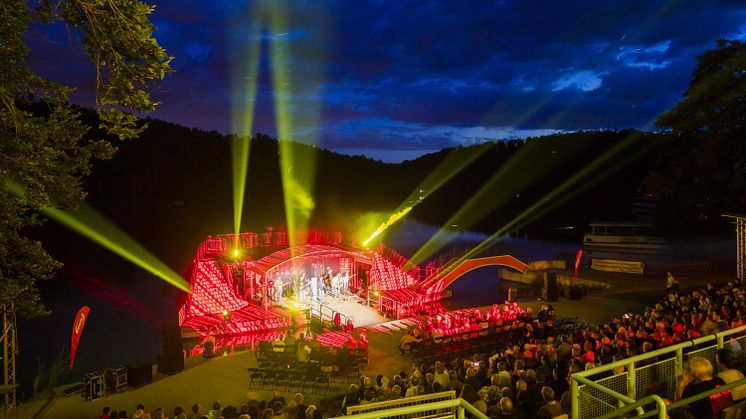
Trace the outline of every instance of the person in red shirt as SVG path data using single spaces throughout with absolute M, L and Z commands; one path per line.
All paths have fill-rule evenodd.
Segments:
M 102 413 L 99 418 L 100 419 L 110 419 L 110 414 L 111 410 L 109 406 L 107 406 L 103 408 Z

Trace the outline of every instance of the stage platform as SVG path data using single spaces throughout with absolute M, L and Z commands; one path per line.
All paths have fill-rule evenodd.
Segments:
M 365 300 L 351 293 L 349 296 L 343 296 L 336 298 L 332 296 L 328 296 L 324 305 L 328 309 L 320 308 L 321 315 L 326 315 L 329 311 L 339 313 L 344 317 L 353 319 L 353 324 L 355 328 L 384 323 L 391 320 L 379 314 L 374 308 L 367 305 Z M 331 318 L 333 322 L 333 314 Z

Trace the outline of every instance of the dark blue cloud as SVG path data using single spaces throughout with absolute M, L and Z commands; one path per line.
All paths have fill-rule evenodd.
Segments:
M 278 59 L 277 51 L 283 52 L 290 82 L 281 87 L 289 100 L 295 138 L 339 149 L 429 150 L 486 139 L 523 136 L 558 130 L 637 127 L 649 129 L 656 116 L 677 102 L 688 85 L 698 55 L 722 38 L 746 38 L 746 5 L 741 1 L 684 2 L 675 0 L 647 0 L 560 2 L 547 0 L 479 2 L 430 1 L 422 2 L 277 1 L 253 2 L 184 0 L 161 2 L 152 16 L 158 40 L 174 57 L 174 74 L 157 86 L 155 96 L 164 102 L 153 116 L 180 123 L 228 133 L 237 129 L 231 117 L 255 109 L 254 131 L 275 134 L 275 92 L 271 72 Z M 80 87 L 75 100 L 85 104 L 92 90 L 90 66 L 63 29 L 36 27 L 29 34 L 34 51 L 31 62 L 40 73 Z M 254 80 L 250 79 L 248 63 L 252 46 L 261 48 L 259 71 Z M 278 5 L 284 10 L 284 24 L 276 28 L 269 25 L 269 9 Z M 258 83 L 255 98 L 245 94 L 249 83 Z

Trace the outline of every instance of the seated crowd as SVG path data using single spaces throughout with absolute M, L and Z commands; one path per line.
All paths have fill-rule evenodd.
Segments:
M 170 413 L 161 407 L 148 411 L 143 404 L 139 404 L 130 414 L 126 410 L 116 411 L 109 407 L 104 408 L 99 418 L 104 419 L 128 418 L 135 419 L 321 419 L 322 415 L 315 405 L 306 405 L 303 394 L 297 392 L 291 401 L 287 401 L 280 392 L 274 391 L 272 400 L 266 401 L 249 400 L 238 408 L 231 406 L 222 407 L 219 401 L 213 402 L 211 409 L 205 409 L 198 403 L 193 405 L 188 411 L 178 405 Z
M 544 305 L 535 320 L 531 308 L 524 311 L 516 302 L 501 307 L 496 304 L 484 312 L 479 309 L 470 309 L 451 311 L 440 310 L 436 313 L 426 317 L 420 321 L 417 327 L 408 331 L 401 339 L 399 348 L 403 353 L 433 344 L 437 345 L 454 341 L 471 339 L 492 334 L 502 334 L 506 332 L 518 332 L 523 335 L 543 338 L 548 334 L 553 333 L 554 321 L 554 311 L 551 305 Z
M 524 330 L 513 334 L 509 344 L 486 353 L 476 353 L 466 358 L 449 358 L 447 354 L 437 357 L 435 363 L 415 362 L 409 372 L 404 371 L 390 379 L 379 375 L 375 380 L 361 376 L 361 384 L 350 389 L 345 399 L 344 407 L 357 403 L 365 403 L 451 390 L 491 417 L 553 417 L 570 413 L 569 376 L 574 373 L 657 349 L 675 343 L 746 324 L 746 292 L 734 282 L 717 288 L 709 284 L 705 288 L 683 295 L 674 290 L 642 313 L 624 316 L 597 327 L 578 327 L 567 333 L 556 333 L 548 326 L 550 309 L 546 306 L 535 319 L 530 311 L 514 310 L 515 316 L 502 323 L 519 324 Z M 690 358 L 683 377 L 678 378 L 677 398 L 681 399 L 725 383 L 744 378 L 745 363 L 739 343 L 732 338 L 717 354 L 717 373 L 709 360 L 699 357 Z M 495 307 L 488 313 L 471 310 L 455 313 L 442 313 L 428 319 L 401 339 L 400 349 L 416 348 L 436 333 L 453 330 L 457 333 L 480 330 L 479 325 L 487 319 L 490 325 L 498 325 L 493 313 L 504 311 Z M 681 417 L 719 417 L 720 410 L 746 397 L 746 385 L 722 393 L 722 398 L 712 397 L 678 410 Z M 624 372 L 624 367 L 596 375 L 594 379 Z M 658 390 L 652 385 L 647 391 L 652 393 Z M 640 368 L 647 363 L 638 363 Z M 657 362 L 655 358 L 646 362 Z
M 552 418 L 571 413 L 570 375 L 678 342 L 746 324 L 746 293 L 738 284 L 729 283 L 719 288 L 708 284 L 706 288 L 684 295 L 675 290 L 641 313 L 622 317 L 596 327 L 577 327 L 560 334 L 553 326 L 554 309 L 545 305 L 535 317 L 530 308 L 524 311 L 516 304 L 493 307 L 485 312 L 470 310 L 433 314 L 402 338 L 399 349 L 411 349 L 426 342 L 437 345 L 436 339 L 457 336 L 466 339 L 484 335 L 485 330 L 494 333 L 511 332 L 488 350 L 459 357 L 440 352 L 433 360 L 412 362 L 410 370 L 400 372 L 392 377 L 364 375 L 342 395 L 339 413 L 346 414 L 346 407 L 450 391 L 492 418 Z M 276 390 L 269 401 L 248 401 L 238 408 L 231 406 L 224 408 L 216 401 L 208 411 L 196 403 L 189 411 L 177 406 L 171 413 L 159 408 L 148 412 L 141 404 L 132 412 L 116 412 L 106 408 L 101 419 L 126 418 L 321 419 L 321 411 L 313 405 L 307 407 L 300 392 L 288 403 Z M 696 357 L 689 359 L 683 376 L 678 378 L 675 398 L 682 399 L 709 389 L 744 378 L 745 363 L 738 341 L 733 340 L 717 352 L 717 370 L 706 358 Z M 333 357 L 354 347 L 368 347 L 364 337 L 360 341 L 329 345 L 322 344 L 316 336 L 310 338 L 292 333 L 280 342 L 265 344 L 263 350 L 294 353 L 301 362 L 320 356 Z M 690 404 L 689 408 L 672 411 L 672 417 L 691 418 L 717 418 L 723 409 L 746 397 L 746 384 Z M 594 379 L 625 372 L 623 367 L 595 375 Z

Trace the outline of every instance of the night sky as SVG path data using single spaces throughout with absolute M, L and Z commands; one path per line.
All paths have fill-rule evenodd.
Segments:
M 643 0 L 609 1 L 297 1 L 284 4 L 289 24 L 282 32 L 272 31 L 248 3 L 231 0 L 172 0 L 159 2 L 151 20 L 158 29 L 154 35 L 173 57 L 174 72 L 154 88 L 154 99 L 164 102 L 151 117 L 225 134 L 237 131 L 230 114 L 240 114 L 251 99 L 256 105 L 254 132 L 276 135 L 269 47 L 282 42 L 292 51 L 287 67 L 292 77 L 289 99 L 294 122 L 292 138 L 349 154 L 363 154 L 389 161 L 398 161 L 445 147 L 497 139 L 516 138 L 568 130 L 630 128 L 653 129 L 655 117 L 675 104 L 687 87 L 698 55 L 715 46 L 718 38 L 746 40 L 746 4 L 742 1 L 665 1 Z M 76 37 L 59 24 L 49 27 L 38 24 L 27 33 L 32 50 L 30 65 L 42 75 L 79 88 L 71 99 L 81 105 L 92 105 L 93 69 L 77 45 Z M 246 97 L 247 75 L 241 64 L 246 62 L 250 45 L 261 45 L 257 98 Z

